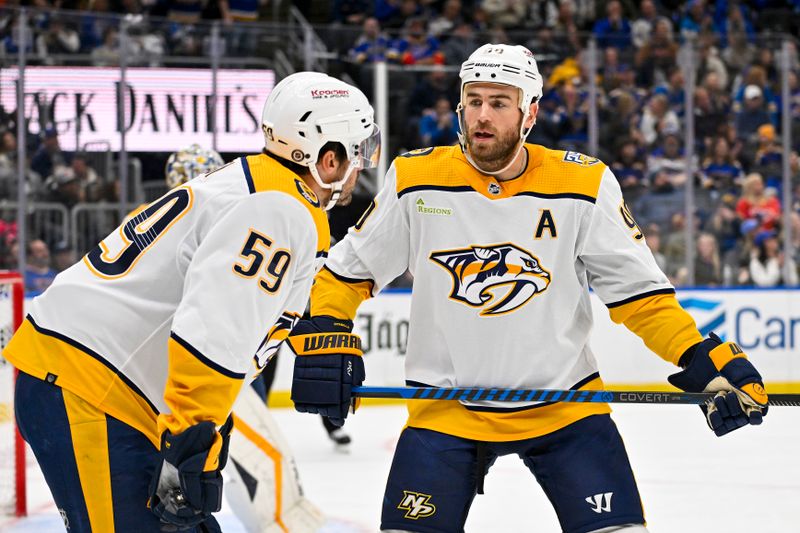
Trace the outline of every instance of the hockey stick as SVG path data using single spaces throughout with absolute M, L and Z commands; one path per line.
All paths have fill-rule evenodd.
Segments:
M 429 400 L 497 401 L 506 402 L 561 402 L 584 403 L 624 403 L 647 404 L 702 404 L 713 398 L 717 393 L 657 392 L 634 391 L 578 390 L 479 388 L 396 387 L 371 387 L 360 386 L 352 388 L 353 396 L 364 398 L 379 398 Z M 769 398 L 769 406 L 800 406 L 800 394 L 770 394 Z

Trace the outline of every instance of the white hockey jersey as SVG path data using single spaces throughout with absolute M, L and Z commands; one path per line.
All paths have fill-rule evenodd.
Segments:
M 490 387 L 567 389 L 602 388 L 598 366 L 588 344 L 592 323 L 589 296 L 590 285 L 612 312 L 612 317 L 641 335 L 652 349 L 674 363 L 689 346 L 702 340 L 691 317 L 679 308 L 668 278 L 659 270 L 610 170 L 598 160 L 579 154 L 526 145 L 529 157 L 527 170 L 514 180 L 498 181 L 473 169 L 457 146 L 418 150 L 397 158 L 387 174 L 385 187 L 346 238 L 335 246 L 312 291 L 312 314 L 352 318 L 359 303 L 408 269 L 414 276 L 406 365 L 407 384 L 443 387 Z M 495 441 L 528 438 L 551 432 L 590 414 L 610 412 L 606 404 L 504 404 L 500 402 L 463 403 L 442 400 L 409 402 L 409 424 L 474 439 Z
M 176 433 L 203 419 L 223 423 L 242 385 L 258 374 L 305 310 L 313 277 L 326 258 L 330 241 L 327 218 L 316 197 L 300 178 L 266 153 L 242 158 L 174 189 L 133 216 L 72 267 L 59 274 L 50 288 L 32 302 L 28 317 L 3 354 L 20 370 L 68 389 L 105 412 L 142 431 L 158 446 L 160 432 L 167 428 Z

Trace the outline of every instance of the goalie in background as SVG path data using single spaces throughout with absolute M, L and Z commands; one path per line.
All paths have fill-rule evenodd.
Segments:
M 327 256 L 330 240 L 326 210 L 349 201 L 360 170 L 376 165 L 380 147 L 380 135 L 370 103 L 360 90 L 325 74 L 307 72 L 290 75 L 275 86 L 266 101 L 262 115 L 265 151 L 235 160 L 173 189 L 131 217 L 70 268 L 59 274 L 51 286 L 30 304 L 28 316 L 2 353 L 19 371 L 15 392 L 16 417 L 22 437 L 30 444 L 67 527 L 72 532 L 220 531 L 213 514 L 221 509 L 223 471 L 229 454 L 249 472 L 266 463 L 262 455 L 273 448 L 257 434 L 277 440 L 275 431 L 248 414 L 266 410 L 243 408 L 255 395 L 248 386 L 277 351 L 307 306 L 312 280 Z M 238 430 L 264 447 L 240 451 L 230 439 L 235 409 Z M 356 353 L 357 342 L 347 342 Z
M 691 316 L 679 306 L 674 289 L 658 266 L 624 200 L 616 177 L 603 162 L 575 151 L 554 150 L 524 142 L 536 122 L 543 81 L 532 52 L 521 46 L 487 44 L 477 49 L 461 66 L 461 99 L 457 109 L 460 145 L 417 149 L 395 159 L 376 198 L 347 236 L 336 244 L 312 288 L 311 317 L 294 328 L 288 343 L 297 353 L 292 394 L 297 410 L 327 414 L 341 424 L 351 408 L 351 389 L 365 378 L 359 355 L 340 350 L 314 351 L 306 336 L 312 331 L 340 332 L 350 326 L 360 304 L 408 269 L 414 277 L 405 372 L 406 383 L 413 386 L 596 390 L 604 387 L 589 341 L 592 319 L 589 287 L 607 307 L 611 318 L 638 335 L 653 352 L 682 369 L 668 380 L 685 391 L 720 391 L 712 403 L 702 406 L 707 423 L 718 436 L 763 419 L 768 405 L 761 377 L 739 347 L 712 334 L 704 340 Z M 566 533 L 646 532 L 642 503 L 625 448 L 606 404 L 428 400 L 407 402 L 409 418 L 399 437 L 383 500 L 381 530 L 429 532 L 462 532 L 475 494 L 482 493 L 484 476 L 498 456 L 517 454 L 545 491 Z M 517 530 L 535 530 L 535 524 L 520 524 Z
M 165 167 L 165 180 L 168 189 L 173 189 L 203 174 L 207 174 L 224 165 L 224 160 L 218 152 L 212 149 L 207 149 L 195 143 L 172 154 L 168 157 Z

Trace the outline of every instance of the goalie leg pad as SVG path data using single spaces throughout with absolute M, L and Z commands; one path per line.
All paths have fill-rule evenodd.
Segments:
M 229 467 L 223 472 L 226 478 L 225 498 L 249 533 L 314 533 L 325 523 L 324 516 L 313 504 L 304 498 L 294 460 L 290 453 L 288 444 L 258 394 L 250 388 L 245 388 L 233 408 L 235 429 L 231 438 Z

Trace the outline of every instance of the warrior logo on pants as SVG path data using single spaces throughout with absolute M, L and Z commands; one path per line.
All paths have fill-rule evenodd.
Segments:
M 596 513 L 611 512 L 611 499 L 614 492 L 607 492 L 598 494 L 585 498 L 585 501 L 591 505 L 592 505 L 592 510 Z
M 427 517 L 433 515 L 437 508 L 432 504 L 428 503 L 431 497 L 430 495 L 404 490 L 404 496 L 397 508 L 406 511 L 404 518 L 415 520 L 422 517 Z

